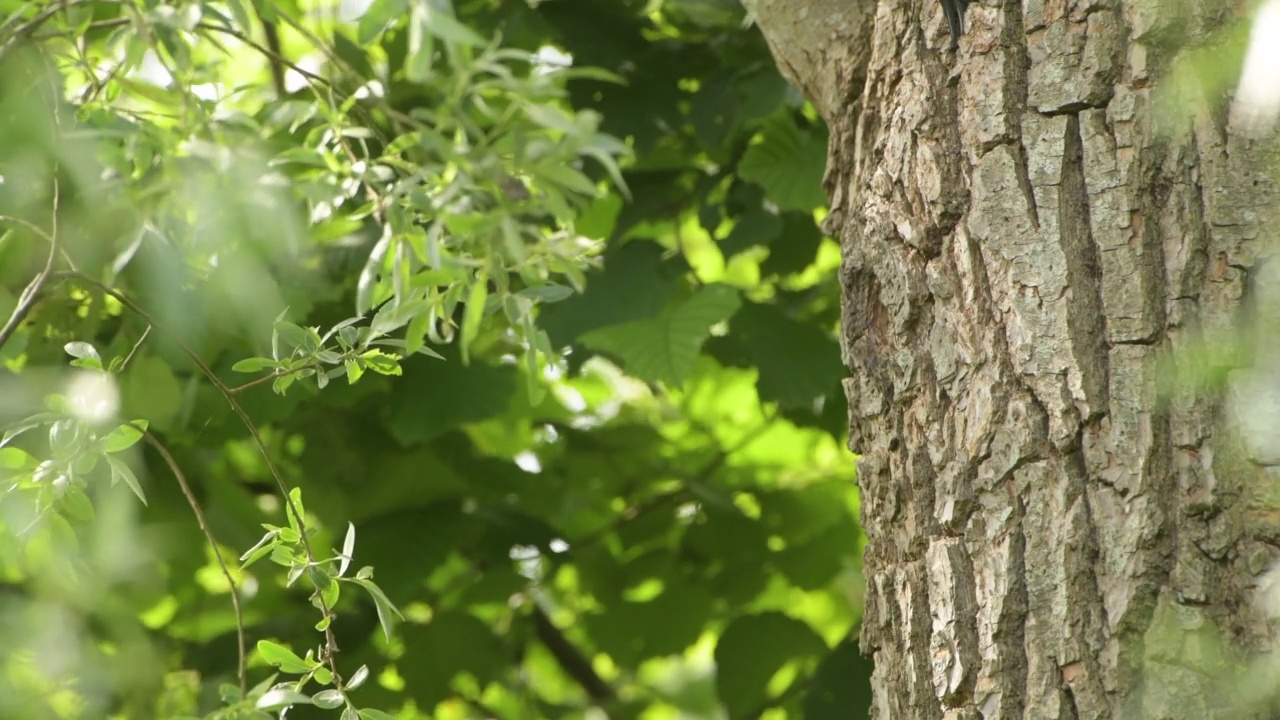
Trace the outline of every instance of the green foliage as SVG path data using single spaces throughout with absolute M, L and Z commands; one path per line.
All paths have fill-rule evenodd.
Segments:
M 545 0 L 542 4 L 397 0 L 337 4 L 310 0 L 0 2 L 0 380 L 0 646 L 0 716 L 270 718 L 289 707 L 289 718 L 577 718 L 600 708 L 610 717 L 820 717 L 868 703 L 849 683 L 868 669 L 849 653 L 859 541 L 836 333 L 838 247 L 819 232 L 824 131 L 772 67 L 766 46 L 730 1 Z

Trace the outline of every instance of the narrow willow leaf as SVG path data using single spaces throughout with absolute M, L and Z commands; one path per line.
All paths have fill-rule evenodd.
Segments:
M 479 332 L 488 295 L 488 281 L 485 273 L 479 273 L 476 277 L 470 291 L 464 310 L 460 341 L 460 350 L 464 364 L 469 363 L 469 349 Z
M 119 452 L 130 447 L 140 440 L 147 425 L 146 420 L 138 420 L 131 423 L 120 425 L 106 437 L 103 449 L 109 453 Z
M 124 481 L 145 506 L 147 502 L 145 495 L 137 478 L 129 467 L 128 464 L 118 458 L 111 455 L 103 455 L 111 466 L 113 482 L 119 480 Z
M 347 531 L 344 539 L 341 557 L 339 565 L 338 576 L 340 577 L 344 576 L 350 564 L 353 555 L 356 535 L 355 525 L 349 521 Z
M 355 581 L 367 590 L 374 601 L 380 624 L 388 641 L 390 640 L 392 631 L 397 620 L 403 620 L 401 613 L 372 580 L 357 577 Z

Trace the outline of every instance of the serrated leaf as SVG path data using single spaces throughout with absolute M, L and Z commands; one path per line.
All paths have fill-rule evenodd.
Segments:
M 732 621 L 720 636 L 714 654 L 716 662 L 716 690 L 731 718 L 743 717 L 770 701 L 767 685 L 776 672 L 789 662 L 814 659 L 826 653 L 826 644 L 808 624 L 779 612 L 767 612 L 762 614 L 742 616 Z
M 836 647 L 823 659 L 813 674 L 802 702 L 804 720 L 842 720 L 850 715 L 850 708 L 869 708 L 872 702 L 872 696 L 870 680 L 874 665 L 870 658 L 863 656 L 856 640 L 847 640 Z
M 742 342 L 759 372 L 758 388 L 762 402 L 778 402 L 781 407 L 807 407 L 839 383 L 847 372 L 840 358 L 839 344 L 818 326 L 790 318 L 774 306 L 748 302 L 734 317 L 731 326 L 735 338 Z
M 756 141 L 749 146 L 738 166 L 738 173 L 744 179 L 758 184 L 764 189 L 768 198 L 781 209 L 810 212 L 826 203 L 826 197 L 821 184 L 826 162 L 826 134 L 819 129 L 801 130 L 788 112 L 779 112 L 766 122 Z
M 741 302 L 737 289 L 721 284 L 711 284 L 702 288 L 691 298 L 656 318 L 593 330 L 580 337 L 582 344 L 617 355 L 625 363 L 626 372 L 644 380 L 680 387 L 693 371 L 703 344 L 709 334 L 711 326 L 730 318 L 737 310 Z

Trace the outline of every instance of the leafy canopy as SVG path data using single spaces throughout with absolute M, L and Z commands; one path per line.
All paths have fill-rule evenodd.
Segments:
M 859 542 L 836 331 L 838 248 L 819 231 L 825 134 L 730 0 L 546 0 L 538 4 L 489 0 L 170 0 L 0 0 L 0 600 L 0 717 L 229 717 L 452 718 L 613 717 L 839 717 L 867 703 L 866 668 L 852 642 Z

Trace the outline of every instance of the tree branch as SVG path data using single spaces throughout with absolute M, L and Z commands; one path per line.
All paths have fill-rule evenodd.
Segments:
M 141 433 L 143 437 L 160 455 L 177 481 L 195 516 L 198 524 L 212 550 L 216 562 L 223 576 L 229 584 L 236 626 L 238 654 L 237 674 L 240 689 L 242 696 L 247 690 L 246 642 L 242 611 L 238 594 L 238 588 L 221 554 L 218 543 L 196 497 L 174 457 L 162 442 L 146 429 L 133 423 L 127 424 Z

